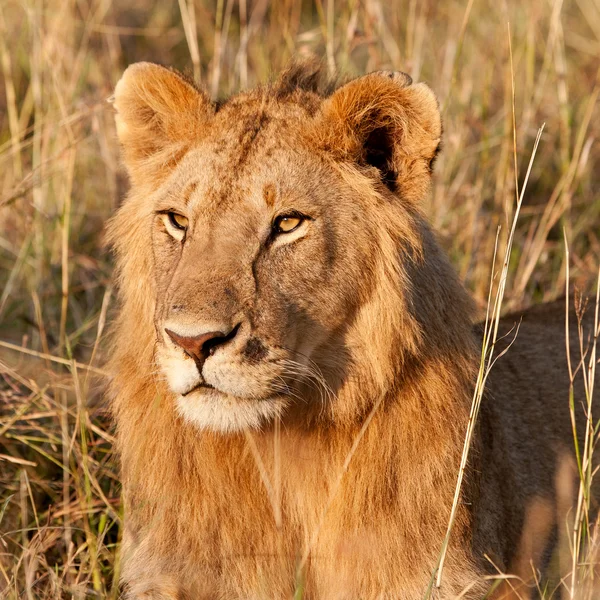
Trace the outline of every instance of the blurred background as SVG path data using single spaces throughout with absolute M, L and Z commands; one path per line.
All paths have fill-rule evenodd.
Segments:
M 173 66 L 197 78 L 215 99 L 269 80 L 294 57 L 318 55 L 331 75 L 356 76 L 375 69 L 403 70 L 438 93 L 444 121 L 443 151 L 436 163 L 433 192 L 422 207 L 438 230 L 444 245 L 484 314 L 497 236 L 501 256 L 539 127 L 546 123 L 533 165 L 515 235 L 504 306 L 507 311 L 559 297 L 565 294 L 568 241 L 571 288 L 593 293 L 600 262 L 600 108 L 600 0 L 178 0 L 0 0 L 0 598 L 116 598 L 122 521 L 117 462 L 112 452 L 113 433 L 102 394 L 104 382 L 105 331 L 115 304 L 111 278 L 112 258 L 103 244 L 104 223 L 125 196 L 128 184 L 120 163 L 109 97 L 125 66 L 140 59 Z

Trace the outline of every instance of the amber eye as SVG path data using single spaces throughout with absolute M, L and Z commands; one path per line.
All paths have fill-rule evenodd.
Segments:
M 189 222 L 187 218 L 180 214 L 170 211 L 166 211 L 161 213 L 160 213 L 165 229 L 170 236 L 179 241 L 183 242 L 187 231 Z
M 302 216 L 298 215 L 282 215 L 276 219 L 274 223 L 273 228 L 276 233 L 283 233 L 281 234 L 289 233 L 297 229 L 302 223 L 306 219 Z
M 187 229 L 188 223 L 188 219 L 180 214 L 173 212 L 167 212 L 170 224 L 175 228 L 184 231 Z

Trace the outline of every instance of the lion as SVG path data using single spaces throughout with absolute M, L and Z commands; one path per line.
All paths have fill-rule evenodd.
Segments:
M 328 83 L 313 63 L 293 64 L 274 82 L 217 102 L 177 71 L 147 62 L 130 65 L 114 89 L 115 124 L 132 190 L 108 225 L 108 238 L 116 253 L 120 305 L 114 328 L 111 392 L 121 461 L 125 518 L 122 579 L 128 599 L 292 598 L 319 599 L 423 598 L 431 585 L 452 507 L 478 367 L 481 340 L 474 323 L 474 305 L 422 212 L 442 134 L 439 105 L 431 89 L 400 72 L 378 71 L 338 85 Z M 462 487 L 438 598 L 481 598 L 491 584 L 483 576 L 534 562 L 542 568 L 547 547 L 557 535 L 557 467 L 573 446 L 568 403 L 569 380 L 564 345 L 564 304 L 553 304 L 507 319 L 503 331 L 522 321 L 516 341 L 493 370 Z M 532 501 L 545 509 L 533 542 L 524 536 Z

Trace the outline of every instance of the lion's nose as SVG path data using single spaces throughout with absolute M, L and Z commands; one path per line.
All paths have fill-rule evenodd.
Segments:
M 216 348 L 225 344 L 234 338 L 240 326 L 239 324 L 228 332 L 218 331 L 212 331 L 195 336 L 182 336 L 169 329 L 165 328 L 165 331 L 174 343 L 182 348 L 196 363 L 198 370 L 201 372 L 204 363 L 209 355 L 213 354 Z

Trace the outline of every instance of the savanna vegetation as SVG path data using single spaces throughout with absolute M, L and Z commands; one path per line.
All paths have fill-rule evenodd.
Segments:
M 103 225 L 125 195 L 128 184 L 119 159 L 111 105 L 107 100 L 126 65 L 142 59 L 174 66 L 199 80 L 216 98 L 268 79 L 293 57 L 320 56 L 330 73 L 351 76 L 382 68 L 406 71 L 415 80 L 426 81 L 438 94 L 444 121 L 444 146 L 435 168 L 433 192 L 423 208 L 437 228 L 454 263 L 485 317 L 491 278 L 497 288 L 503 263 L 507 275 L 502 312 L 525 307 L 579 290 L 575 297 L 590 295 L 593 311 L 600 260 L 600 2 L 596 0 L 543 0 L 535 2 L 476 0 L 180 0 L 175 3 L 155 0 L 1 0 L 0 5 L 0 553 L 0 598 L 118 598 L 122 524 L 118 464 L 113 452 L 113 432 L 103 391 L 107 377 L 102 365 L 110 349 L 106 335 L 114 305 L 111 256 L 103 244 Z M 569 566 L 557 586 L 565 597 L 592 598 L 599 593 L 593 577 L 600 543 L 586 515 L 596 430 L 592 411 L 589 444 L 580 449 L 581 489 L 576 517 L 567 523 L 555 563 Z M 588 352 L 584 369 L 578 368 L 581 357 L 571 357 L 575 378 L 589 372 L 597 358 Z M 520 193 L 522 199 L 509 254 L 509 236 Z M 542 134 L 532 160 L 534 141 L 543 124 Z M 542 590 L 544 597 L 558 596 L 554 588 Z M 592 404 L 593 388 L 586 399 L 572 399 Z M 592 333 L 583 332 L 582 348 Z

